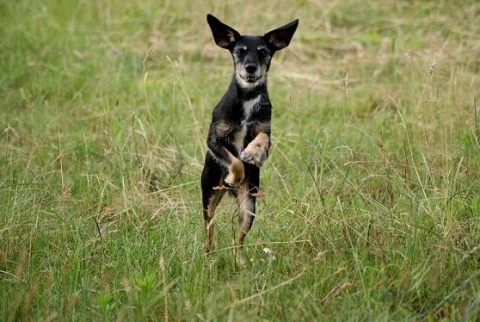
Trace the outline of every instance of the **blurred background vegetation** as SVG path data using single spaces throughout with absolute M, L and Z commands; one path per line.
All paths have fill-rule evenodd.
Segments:
M 0 0 L 0 320 L 7 320 L 362 320 L 475 320 L 480 313 L 479 272 L 479 144 L 480 4 L 476 1 L 279 1 L 113 1 L 9 1 Z M 299 17 L 301 23 L 290 46 L 275 56 L 269 76 L 269 90 L 274 108 L 272 153 L 263 171 L 258 213 L 245 250 L 251 262 L 244 268 L 236 267 L 231 246 L 236 226 L 235 203 L 225 200 L 218 211 L 219 250 L 211 260 L 204 257 L 199 183 L 211 110 L 227 88 L 233 70 L 228 52 L 215 46 L 204 16 L 209 12 L 245 34 L 261 34 Z M 273 256 L 264 254 L 263 248 L 271 249 Z

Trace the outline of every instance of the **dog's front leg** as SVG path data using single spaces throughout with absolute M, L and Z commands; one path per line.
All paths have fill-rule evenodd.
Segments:
M 231 153 L 227 151 L 230 161 L 229 163 L 227 162 L 228 175 L 224 178 L 225 183 L 226 183 L 232 186 L 235 186 L 239 184 L 243 181 L 245 177 L 245 173 L 244 166 L 241 160 L 232 155 Z
M 245 162 L 256 165 L 258 168 L 262 167 L 264 163 L 268 157 L 268 151 L 270 143 L 270 139 L 268 135 L 264 132 L 260 132 L 246 147 L 241 154 L 241 159 Z
M 210 135 L 207 141 L 208 148 L 216 160 L 227 169 L 228 173 L 224 178 L 224 182 L 231 186 L 235 186 L 239 184 L 244 180 L 245 176 L 245 171 L 243 162 L 239 158 L 235 156 L 226 148 L 225 144 L 225 135 L 217 135 L 215 126 L 212 126 Z

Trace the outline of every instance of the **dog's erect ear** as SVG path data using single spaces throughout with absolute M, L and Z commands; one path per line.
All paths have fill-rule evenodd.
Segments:
M 212 31 L 213 36 L 216 44 L 220 47 L 227 49 L 232 49 L 234 44 L 238 41 L 241 36 L 236 30 L 225 24 L 211 14 L 207 14 L 207 21 Z
M 299 20 L 297 19 L 283 26 L 271 31 L 267 33 L 263 36 L 265 40 L 271 47 L 274 51 L 283 49 L 288 46 L 297 28 Z

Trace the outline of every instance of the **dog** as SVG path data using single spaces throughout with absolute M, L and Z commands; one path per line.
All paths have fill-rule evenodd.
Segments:
M 234 73 L 229 87 L 223 97 L 213 110 L 207 141 L 207 151 L 201 177 L 203 212 L 206 235 L 205 248 L 208 253 L 215 248 L 214 231 L 214 214 L 216 208 L 226 191 L 230 191 L 236 199 L 239 209 L 239 229 L 236 237 L 235 250 L 237 259 L 243 261 L 238 251 L 242 246 L 246 235 L 254 222 L 256 198 L 259 191 L 260 169 L 267 160 L 270 146 L 271 120 L 272 109 L 267 90 L 267 76 L 274 53 L 288 46 L 298 26 L 298 19 L 271 31 L 262 36 L 242 35 L 237 31 L 208 13 L 207 18 L 215 42 L 219 47 L 229 50 L 233 59 Z

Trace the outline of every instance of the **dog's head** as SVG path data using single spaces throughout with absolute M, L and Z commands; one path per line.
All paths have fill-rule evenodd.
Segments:
M 252 89 L 266 83 L 266 75 L 269 69 L 272 58 L 275 52 L 288 46 L 295 32 L 298 25 L 298 19 L 271 31 L 262 36 L 254 36 L 242 35 L 231 27 L 223 23 L 218 19 L 208 13 L 207 20 L 212 32 L 215 42 L 219 47 L 227 49 L 231 52 L 233 58 L 235 71 L 235 76 L 239 85 L 245 89 Z

